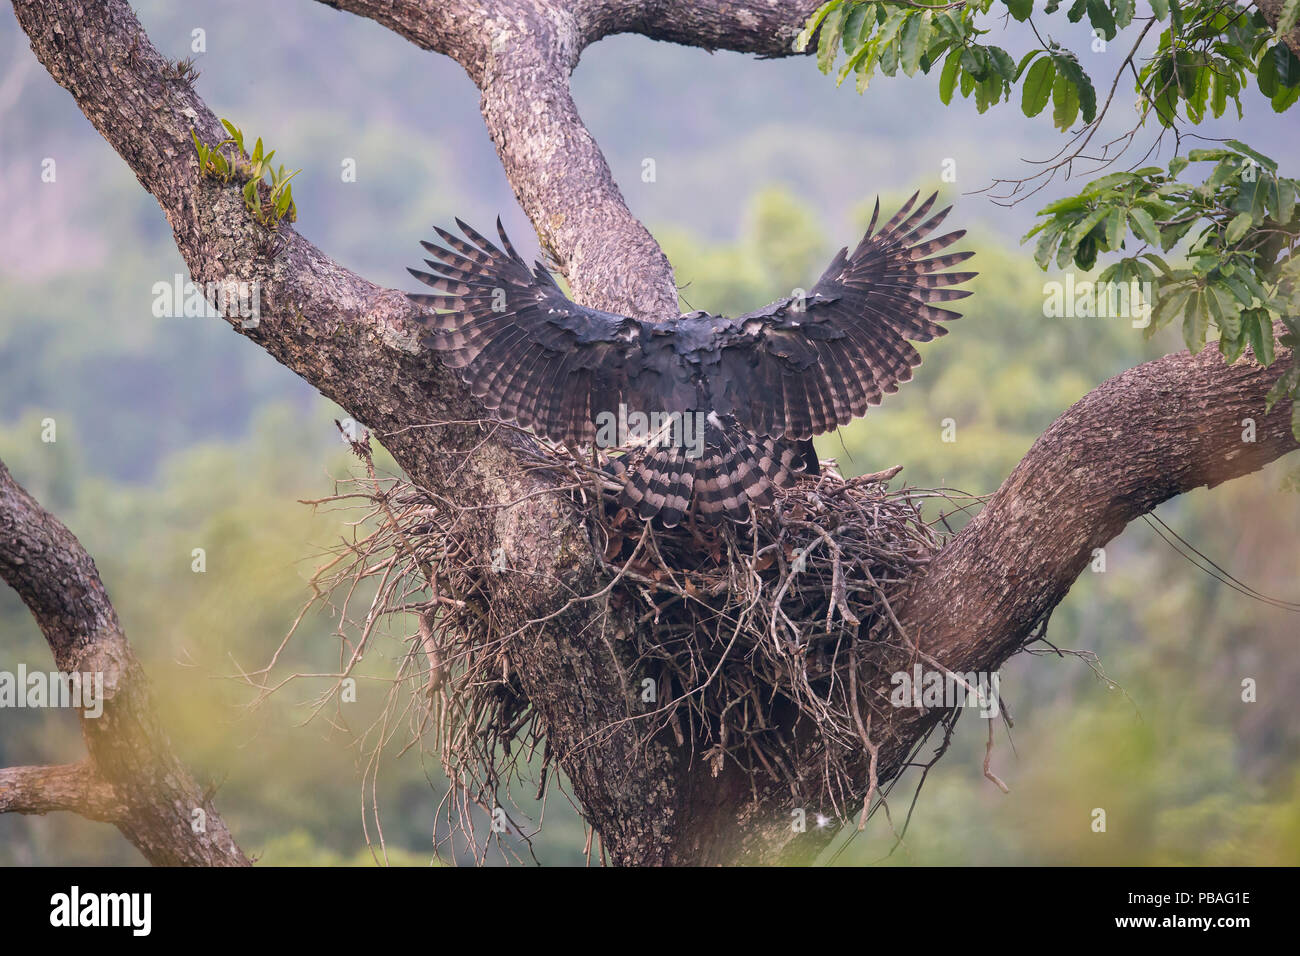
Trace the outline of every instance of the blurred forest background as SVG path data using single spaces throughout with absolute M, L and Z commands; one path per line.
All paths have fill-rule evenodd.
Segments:
M 269 864 L 371 864 L 361 806 L 367 730 L 414 624 L 397 625 L 370 657 L 354 710 L 305 722 L 322 682 L 291 684 L 254 712 L 238 673 L 265 665 L 308 597 L 307 577 L 353 516 L 314 512 L 297 501 L 330 494 L 333 479 L 359 471 L 332 423 L 342 412 L 218 320 L 152 317 L 152 284 L 185 272 L 160 209 L 31 55 L 7 5 L 0 15 L 0 453 L 18 479 L 75 532 L 94 558 L 152 681 L 176 750 L 202 780 L 220 785 L 216 801 L 244 849 Z M 1017 241 L 1041 202 L 1004 209 L 971 192 L 1056 151 L 1055 133 L 1007 104 L 980 118 L 967 100 L 940 107 L 932 78 L 875 81 L 865 96 L 835 86 L 807 59 L 764 62 L 618 36 L 589 49 L 575 75 L 575 97 L 630 204 L 669 252 L 688 307 L 741 312 L 815 281 L 836 247 L 856 241 L 877 192 L 888 207 L 915 189 L 944 188 L 982 273 L 953 334 L 928 346 L 915 383 L 819 448 L 851 474 L 902 464 L 907 482 L 991 493 L 1058 413 L 1110 375 L 1183 346 L 1175 331 L 1148 342 L 1123 319 L 1044 319 L 1043 276 Z M 1011 743 L 1000 723 L 992 767 L 1012 788 L 1004 795 L 981 776 L 986 727 L 972 714 L 960 722 L 952 750 L 929 775 L 902 847 L 879 814 L 866 835 L 842 837 L 824 859 L 842 863 L 1300 864 L 1300 721 L 1290 696 L 1300 682 L 1297 617 L 1236 594 L 1193 567 L 1140 521 L 1109 546 L 1105 573 L 1086 572 L 1050 621 L 1055 645 L 1096 653 L 1114 688 L 1077 657 L 1020 655 L 1003 670 L 1002 693 L 1016 721 Z M 477 92 L 458 67 L 370 23 L 309 2 L 134 2 L 157 48 L 176 59 L 190 56 L 191 30 L 207 32 L 197 88 L 211 106 L 296 169 L 297 229 L 329 254 L 376 282 L 413 289 L 402 267 L 419 262 L 417 241 L 454 216 L 487 225 L 499 211 L 524 254 L 537 250 L 479 118 Z M 1227 569 L 1269 595 L 1300 599 L 1300 472 L 1292 458 L 1256 475 L 1161 506 L 1159 516 Z M 379 764 L 376 796 L 390 863 L 429 864 L 435 808 L 448 789 L 434 757 L 416 749 Z M 0 818 L 0 864 L 141 864 L 141 857 L 114 829 L 66 815 Z M 78 760 L 83 749 L 72 714 L 0 710 L 0 765 Z M 19 600 L 0 590 L 0 670 L 50 669 L 48 649 Z M 534 845 L 543 864 L 583 863 L 584 825 L 557 793 Z M 338 651 L 335 621 L 322 612 L 306 618 L 279 671 L 332 671 Z M 1265 100 L 1252 90 L 1246 120 L 1229 131 L 1285 162 L 1300 153 L 1300 134 L 1277 128 Z M 900 825 L 918 777 L 911 773 L 893 790 L 892 817 Z M 1091 808 L 1107 809 L 1108 832 L 1091 832 Z M 1258 703 L 1241 702 L 1241 681 L 1258 680 Z M 40 441 L 43 418 L 56 419 L 57 443 Z M 944 159 L 956 160 L 956 184 L 939 182 Z M 957 421 L 957 442 L 941 442 L 942 419 Z M 44 158 L 57 160 L 55 183 L 40 181 Z M 191 571 L 192 549 L 206 549 L 206 572 Z M 356 160 L 356 182 L 341 181 L 344 159 Z M 644 159 L 655 160 L 654 182 L 642 181 Z

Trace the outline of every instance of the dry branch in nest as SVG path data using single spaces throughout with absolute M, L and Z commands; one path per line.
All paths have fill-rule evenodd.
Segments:
M 627 582 L 611 594 L 612 604 L 635 603 L 643 626 L 634 630 L 638 669 L 654 679 L 658 702 L 645 713 L 645 735 L 671 730 L 680 742 L 702 742 L 715 776 L 729 760 L 745 773 L 784 779 L 795 806 L 830 808 L 842 820 L 877 794 L 876 764 L 881 740 L 889 731 L 893 708 L 880 691 L 880 676 L 909 666 L 925 654 L 900 627 L 891 604 L 903 596 L 911 576 L 941 549 L 948 535 L 923 517 L 922 504 L 944 493 L 915 489 L 889 490 L 888 483 L 900 469 L 843 480 L 828 461 L 820 478 L 803 480 L 781 494 L 775 506 L 755 514 L 749 526 L 650 528 L 621 512 L 606 526 L 605 567 Z
M 612 630 L 632 643 L 627 716 L 604 732 L 633 727 L 643 740 L 670 733 L 681 746 L 698 746 L 716 775 L 729 760 L 744 773 L 786 781 L 795 806 L 828 808 L 842 821 L 877 797 L 877 758 L 894 716 L 881 677 L 928 658 L 911 635 L 903 634 L 891 605 L 904 596 L 910 577 L 944 545 L 950 530 L 943 516 L 927 522 L 921 507 L 932 498 L 965 508 L 945 491 L 888 488 L 899 469 L 845 480 L 826 462 L 821 477 L 801 480 L 745 525 L 706 526 L 690 520 L 671 530 L 646 524 L 616 505 L 617 485 L 585 464 L 548 450 L 524 467 L 543 467 L 573 478 L 565 487 L 586 523 L 605 576 L 594 594 L 578 596 L 548 618 L 555 618 L 575 601 L 597 601 L 611 620 L 635 619 L 636 627 Z M 508 661 L 509 635 L 493 615 L 494 568 L 470 557 L 469 533 L 477 519 L 400 479 L 376 477 L 366 442 L 354 443 L 368 474 L 340 481 L 335 495 L 313 502 L 359 506 L 358 534 L 313 576 L 314 601 L 332 606 L 341 624 L 340 681 L 356 668 L 379 621 L 408 613 L 408 649 L 392 682 L 388 707 L 368 733 L 372 790 L 379 754 L 405 726 L 402 750 L 417 746 L 434 751 L 452 787 L 443 805 L 444 840 L 460 835 L 480 856 L 488 844 L 472 821 L 477 807 L 518 838 L 530 836 L 509 811 L 511 785 L 529 779 L 543 798 L 553 757 Z M 348 607 L 361 596 L 366 610 L 354 615 Z

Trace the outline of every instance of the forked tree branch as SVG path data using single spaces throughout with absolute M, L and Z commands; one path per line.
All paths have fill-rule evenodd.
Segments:
M 541 242 L 563 271 L 577 300 L 590 306 L 640 317 L 677 316 L 679 309 L 672 268 L 656 242 L 627 207 L 600 148 L 580 118 L 568 81 L 585 47 L 608 35 L 628 32 L 709 49 L 726 49 L 772 56 L 791 55 L 794 38 L 817 5 L 815 0 L 744 0 L 740 2 L 686 2 L 679 0 L 575 0 L 565 3 L 536 0 L 425 2 L 418 0 L 320 0 L 326 4 L 377 21 L 424 48 L 450 56 L 461 64 L 482 93 L 481 110 L 519 204 L 536 227 Z
M 80 717 L 89 759 L 72 766 L 18 767 L 0 770 L 0 812 L 41 813 L 67 809 L 95 820 L 113 823 L 150 862 L 159 865 L 248 865 L 247 861 L 211 802 L 173 752 L 152 705 L 146 678 L 128 643 L 93 562 L 72 533 L 16 483 L 5 465 L 0 461 L 0 576 L 28 606 L 49 645 L 60 673 L 94 676 L 86 686 L 102 687 L 102 698 L 89 715 L 84 709 Z

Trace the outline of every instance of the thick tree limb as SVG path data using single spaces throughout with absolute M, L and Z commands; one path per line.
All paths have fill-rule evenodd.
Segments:
M 23 767 L 0 770 L 0 812 L 40 813 L 68 809 L 93 819 L 115 824 L 151 863 L 159 865 L 248 865 L 222 819 L 173 752 L 152 707 L 147 680 L 128 643 L 93 562 L 72 533 L 21 488 L 0 461 L 0 578 L 11 586 L 31 611 L 47 640 L 60 673 L 102 676 L 102 713 L 94 717 L 82 712 L 81 721 L 89 759 L 81 764 L 59 767 Z
M 608 35 L 629 32 L 709 49 L 727 49 L 773 56 L 790 55 L 794 38 L 817 5 L 813 0 L 751 0 L 747 2 L 685 2 L 681 0 L 584 0 L 561 4 L 538 0 L 426 2 L 419 0 L 320 0 L 330 6 L 376 20 L 424 48 L 446 54 L 462 65 L 482 93 L 482 113 L 517 199 L 571 285 L 576 300 L 590 306 L 640 317 L 677 316 L 678 300 L 671 266 L 651 235 L 629 211 L 601 151 L 580 118 L 569 88 L 569 77 L 585 47 Z
M 578 5 L 577 15 L 584 25 L 583 35 L 588 45 L 603 37 L 620 33 L 636 33 L 653 39 L 711 50 L 726 50 L 774 58 L 796 55 L 792 45 L 804 24 L 820 4 L 820 0 L 705 0 L 592 0 Z
M 485 19 L 481 29 L 493 37 L 491 51 L 473 77 L 480 89 L 482 114 L 520 205 L 538 229 L 543 244 L 569 280 L 574 296 L 590 306 L 640 317 L 675 316 L 680 313 L 672 269 L 658 244 L 628 209 L 601 150 L 581 120 L 568 83 L 581 43 L 572 18 L 524 3 Z
M 1140 365 L 1096 387 L 1051 425 L 983 509 L 910 587 L 911 596 L 899 621 L 921 647 L 955 673 L 995 670 L 1024 644 L 1035 627 L 1062 600 L 1094 554 L 1134 520 L 1174 496 L 1254 472 L 1298 447 L 1290 428 L 1291 403 L 1283 400 L 1265 415 L 1265 394 L 1292 359 L 1285 349 L 1268 370 L 1246 358 L 1227 366 L 1212 346 L 1196 356 L 1180 352 Z M 915 729 L 900 727 L 890 760 L 899 760 Z M 1247 418 L 1254 422 L 1254 441 L 1244 441 Z
M 480 31 L 485 9 L 509 19 L 508 11 L 527 6 L 542 13 L 546 19 L 568 18 L 571 25 L 565 29 L 573 36 L 573 65 L 582 49 L 611 34 L 636 33 L 654 39 L 712 50 L 727 50 L 773 57 L 795 55 L 791 45 L 807 20 L 820 4 L 819 0 L 574 0 L 561 4 L 536 3 L 520 5 L 479 0 L 317 0 L 328 6 L 372 19 L 423 48 L 452 57 L 464 65 L 472 77 L 476 75 L 491 46 L 491 36 Z
M 629 712 L 634 691 L 620 676 L 628 669 L 610 632 L 639 626 L 630 618 L 606 620 L 602 601 L 585 602 L 538 626 L 570 596 L 600 588 L 588 541 L 563 501 L 544 472 L 522 472 L 514 454 L 527 440 L 507 431 L 431 423 L 476 419 L 479 411 L 450 374 L 414 343 L 415 311 L 403 296 L 351 274 L 284 225 L 274 256 L 263 249 L 268 235 L 248 219 L 235 187 L 199 180 L 189 136 L 192 127 L 210 144 L 223 136 L 211 112 L 150 45 L 124 0 L 15 0 L 14 6 L 39 58 L 160 202 L 196 281 L 234 277 L 262 283 L 262 321 L 251 331 L 231 324 L 374 430 L 410 476 L 448 509 L 483 517 L 465 561 L 484 565 L 498 546 L 510 557 L 511 572 L 493 587 L 492 610 L 512 633 L 509 660 L 609 857 L 616 863 L 761 862 L 817 850 L 831 832 L 796 845 L 789 826 L 788 787 L 771 780 L 754 789 L 725 770 L 717 780 L 685 748 L 658 739 L 638 750 L 636 731 L 601 732 Z M 1263 417 L 1262 398 L 1286 359 L 1271 370 L 1183 354 L 1145 365 L 1098 388 L 1047 432 L 985 510 L 914 585 L 901 622 L 928 652 L 955 669 L 1003 661 L 1064 594 L 1091 549 L 1166 496 L 1258 467 L 1294 447 L 1279 431 L 1286 408 Z M 675 312 L 671 270 L 647 233 L 630 215 L 568 92 L 567 77 L 586 43 L 626 30 L 697 45 L 781 56 L 815 3 L 579 1 L 565 5 L 519 0 L 479 3 L 341 0 L 331 5 L 373 18 L 429 49 L 455 56 L 483 91 L 483 112 L 519 199 L 582 301 L 639 315 Z M 880 780 L 888 780 L 934 716 L 901 715 L 882 745 Z M 1260 422 L 1258 447 L 1233 449 L 1225 423 L 1251 414 Z
M 1292 360 L 1286 349 L 1267 370 L 1247 358 L 1227 366 L 1212 347 L 1195 356 L 1183 351 L 1140 365 L 1100 385 L 1064 413 L 1042 435 L 984 508 L 909 586 L 909 597 L 897 615 L 903 631 L 927 656 L 954 673 L 995 672 L 1029 641 L 1038 624 L 1058 605 L 1098 549 L 1120 533 L 1128 523 L 1176 495 L 1248 474 L 1298 448 L 1290 428 L 1291 403 L 1283 401 L 1265 415 L 1264 395 Z M 793 841 L 787 815 L 748 819 L 738 814 L 748 781 L 723 779 L 718 792 L 702 793 L 694 811 L 711 827 L 732 833 L 729 839 L 701 847 L 693 859 L 700 862 L 808 860 L 828 843 L 832 833 L 811 833 Z M 898 776 L 915 745 L 947 711 L 900 708 L 872 731 L 879 748 L 878 776 L 882 784 Z M 910 654 L 880 662 L 875 691 L 889 697 L 891 673 L 912 670 Z M 786 795 L 775 785 L 756 802 L 778 808 Z M 1243 441 L 1246 417 L 1254 420 L 1255 442 Z
M 409 472 L 430 488 L 451 490 L 465 504 L 505 501 L 537 491 L 544 479 L 519 476 L 512 452 L 520 445 L 507 429 L 486 433 L 477 426 L 449 424 L 432 429 L 433 423 L 476 421 L 483 411 L 433 355 L 419 349 L 415 336 L 418 309 L 399 291 L 380 288 L 334 262 L 284 223 L 274 235 L 250 220 L 236 186 L 200 178 L 190 131 L 212 145 L 226 135 L 216 117 L 151 44 L 124 0 L 92 0 L 86 3 L 15 3 L 15 11 L 40 60 L 71 93 L 92 124 L 123 157 L 164 210 L 194 282 L 202 284 L 232 280 L 256 283 L 260 289 L 260 321 L 247 329 L 236 314 L 226 321 L 376 432 Z
M 112 786 L 105 781 L 90 762 L 69 765 L 13 767 L 0 769 L 0 813 L 41 814 L 57 811 L 70 811 L 92 820 L 113 823 L 125 815 L 127 808 Z

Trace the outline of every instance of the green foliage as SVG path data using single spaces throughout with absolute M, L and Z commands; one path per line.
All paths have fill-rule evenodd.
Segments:
M 438 864 L 429 853 L 422 854 L 396 847 L 364 847 L 356 850 L 349 856 L 318 842 L 316 836 L 307 830 L 299 828 L 282 835 L 273 837 L 264 844 L 257 855 L 257 863 L 262 866 L 285 867 L 338 867 L 342 866 L 361 867 L 385 866 L 406 867 L 425 867 Z
M 1239 119 L 1242 114 L 1241 93 L 1248 88 L 1250 76 L 1254 75 L 1260 92 L 1270 99 L 1274 110 L 1281 113 L 1300 99 L 1300 62 L 1285 44 L 1275 39 L 1262 14 L 1204 4 L 1189 8 L 1183 15 L 1181 29 L 1172 25 L 1161 34 L 1156 53 L 1137 74 L 1140 103 L 1153 111 L 1158 121 L 1165 127 L 1176 125 L 1180 105 L 1186 119 L 1193 124 L 1202 122 L 1208 110 L 1216 118 L 1223 115 L 1229 98 L 1235 103 Z
M 897 0 L 830 0 L 817 10 L 797 39 L 794 48 L 802 51 L 817 36 L 818 65 L 830 74 L 842 52 L 845 60 L 837 72 L 837 83 L 856 73 L 858 91 L 866 89 L 877 66 L 887 75 L 925 73 L 941 62 L 939 96 L 946 105 L 958 89 L 964 98 L 974 94 L 979 113 L 1010 97 L 1013 85 L 1021 83 L 1021 107 L 1027 117 L 1040 115 L 1051 92 L 1054 126 L 1067 131 L 1081 114 L 1086 124 L 1097 117 L 1097 95 L 1092 79 L 1082 68 L 1076 55 L 1053 41 L 1023 54 L 1017 63 L 1005 49 L 978 40 L 992 31 L 978 27 L 981 16 L 1009 16 L 1018 21 L 1032 21 L 1033 0 L 1000 0 L 972 0 L 955 4 L 915 5 Z M 1157 0 L 1152 5 L 1158 21 L 1169 20 L 1155 55 L 1137 73 L 1136 89 L 1141 103 L 1166 127 L 1177 121 L 1179 106 L 1189 121 L 1199 124 L 1207 111 L 1222 117 L 1229 99 L 1241 110 L 1240 96 L 1252 74 L 1278 113 L 1300 100 L 1300 61 L 1279 38 L 1287 30 L 1269 28 L 1263 15 L 1207 0 L 1188 5 Z M 1135 0 L 1075 0 L 1063 13 L 1070 23 L 1087 19 L 1098 38 L 1110 41 L 1134 24 Z M 1043 16 L 1059 14 L 1060 0 L 1050 0 L 1040 9 Z M 1300 0 L 1287 5 L 1292 14 Z
M 1234 139 L 1219 148 L 1191 150 L 1186 157 L 1175 157 L 1168 166 L 1113 173 L 1092 181 L 1078 194 L 1047 205 L 1037 214 L 1045 218 L 1022 239 L 1037 237 L 1034 259 L 1044 271 L 1052 264 L 1092 270 L 1100 252 L 1124 253 L 1099 275 L 1099 282 L 1149 282 L 1154 290 L 1152 320 L 1146 330 L 1149 336 L 1181 316 L 1184 342 L 1193 353 L 1204 347 L 1211 327 L 1218 330 L 1218 347 L 1225 360 L 1235 362 L 1249 345 L 1257 361 L 1269 366 L 1274 358 L 1274 323 L 1284 325 L 1283 343 L 1291 347 L 1300 335 L 1300 272 L 1293 257 L 1300 234 L 1296 205 L 1300 182 L 1280 175 L 1276 162 Z M 1285 395 L 1292 395 L 1300 381 L 1300 362 L 1285 372 L 1268 395 L 1268 408 Z M 1188 166 L 1214 164 L 1200 183 L 1185 183 L 1178 178 Z M 1182 262 L 1171 264 L 1163 255 L 1182 247 Z M 1293 411 L 1293 427 L 1300 436 L 1300 411 Z
M 819 8 L 795 42 L 795 50 L 805 49 L 816 33 L 818 37 L 818 63 L 823 72 L 831 73 L 841 50 L 845 59 L 836 76 L 839 83 L 856 72 L 858 91 L 866 90 L 877 67 L 886 75 L 928 73 L 941 63 L 939 96 L 946 105 L 958 89 L 964 98 L 974 97 L 979 113 L 1011 97 L 1013 86 L 1023 78 L 1022 107 L 1028 116 L 1038 115 L 1051 97 L 1055 126 L 1067 130 L 1081 113 L 1086 123 L 1095 119 L 1097 104 L 1095 89 L 1073 53 L 1054 43 L 1027 53 L 1018 62 L 1000 46 L 980 42 L 978 38 L 991 32 L 976 25 L 977 15 L 990 13 L 994 0 L 973 0 L 959 4 L 914 5 L 888 0 L 832 0 Z M 1126 25 L 1132 20 L 1132 0 L 1121 0 L 1112 7 L 1102 0 L 1078 0 L 1074 7 L 1106 23 L 1112 37 L 1118 23 Z M 1003 0 L 1012 17 L 1022 21 L 1029 17 L 1033 0 Z
M 257 139 L 248 159 L 242 131 L 228 120 L 221 119 L 228 136 L 213 147 L 204 145 L 195 131 L 191 130 L 201 174 L 227 183 L 235 181 L 243 184 L 241 192 L 247 209 L 260 224 L 274 230 L 283 219 L 292 222 L 297 218 L 289 181 L 302 170 L 286 173 L 284 166 L 272 167 L 271 161 L 275 151 L 265 152 L 261 138 Z
M 1300 230 L 1297 202 L 1300 183 L 1279 173 L 1277 163 L 1236 139 L 1220 147 L 1176 155 L 1168 164 L 1109 174 L 1039 211 L 1043 219 L 1024 239 L 1038 236 L 1033 256 L 1038 265 L 1093 269 L 1101 252 L 1120 256 L 1101 273 L 1100 281 L 1149 282 L 1155 291 L 1150 335 L 1181 316 L 1184 343 L 1195 353 L 1214 330 L 1220 351 L 1228 362 L 1236 361 L 1248 348 L 1266 366 L 1274 361 L 1274 323 L 1282 323 L 1284 345 L 1300 340 L 1300 291 L 1292 263 Z M 832 0 L 818 9 L 795 44 L 802 49 L 817 35 L 819 67 L 829 74 L 842 50 L 846 60 L 837 73 L 840 82 L 856 71 L 859 89 L 865 89 L 876 66 L 887 74 L 925 72 L 941 62 L 939 96 L 948 105 L 955 90 L 974 98 L 979 112 L 1010 96 L 1019 82 L 1022 113 L 1035 118 L 1050 106 L 1053 126 L 1068 132 L 1081 117 L 1086 129 L 1099 120 L 1096 88 L 1075 54 L 1049 39 L 1014 62 L 1004 50 L 979 40 L 991 31 L 977 26 L 983 16 L 1008 14 L 1017 21 L 1034 21 L 1034 0 L 1007 0 L 994 12 L 992 0 L 974 0 L 951 7 L 920 7 L 893 0 Z M 1241 95 L 1253 81 L 1278 113 L 1300 100 L 1300 61 L 1281 38 L 1295 25 L 1300 0 L 1288 0 L 1274 30 L 1261 13 L 1206 0 L 1152 0 L 1153 18 L 1134 19 L 1134 0 L 1047 0 L 1038 13 L 1091 23 L 1097 42 L 1114 40 L 1122 29 L 1134 29 L 1138 43 L 1157 23 L 1165 24 L 1154 53 L 1138 68 L 1135 44 L 1119 69 L 1132 71 L 1141 127 L 1150 116 L 1161 129 L 1223 116 L 1230 100 L 1242 116 Z M 1300 397 L 1299 355 L 1268 396 L 1269 407 L 1285 396 Z M 1178 177 L 1190 164 L 1215 163 L 1202 182 L 1184 182 Z M 1296 402 L 1292 428 L 1300 439 L 1300 402 Z M 1183 260 L 1171 264 L 1164 256 L 1178 249 Z

